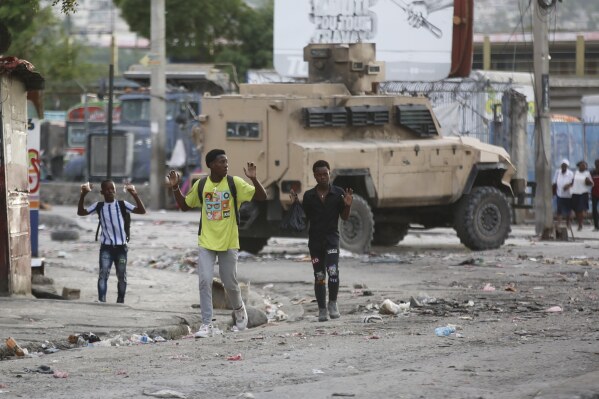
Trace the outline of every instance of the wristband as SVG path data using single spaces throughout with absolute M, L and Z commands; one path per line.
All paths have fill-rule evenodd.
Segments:
M 172 188 L 172 191 L 176 191 L 179 190 L 179 185 L 177 185 L 177 186 Z

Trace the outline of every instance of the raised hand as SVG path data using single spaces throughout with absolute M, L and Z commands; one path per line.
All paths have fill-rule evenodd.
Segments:
M 290 189 L 290 191 L 289 195 L 292 202 L 297 202 L 298 200 L 298 196 L 296 192 L 292 189 Z
M 167 176 L 169 185 L 173 188 L 178 186 L 180 182 L 180 177 L 179 173 L 174 170 L 170 170 L 169 174 Z
M 350 207 L 353 201 L 353 189 L 350 188 L 346 188 L 345 191 L 343 198 L 345 206 Z
M 92 191 L 93 186 L 91 183 L 87 182 L 87 183 L 81 185 L 81 193 L 87 194 L 88 193 Z
M 256 165 L 252 162 L 248 162 L 247 164 L 247 168 L 248 169 L 244 168 L 244 172 L 246 176 L 250 179 L 255 179 L 257 175 L 256 169 Z
M 125 190 L 128 192 L 132 195 L 138 194 L 137 193 L 135 186 L 132 184 L 129 183 L 125 185 Z

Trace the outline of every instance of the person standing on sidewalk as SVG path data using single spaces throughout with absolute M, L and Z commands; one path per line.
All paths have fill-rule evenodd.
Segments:
M 591 174 L 593 182 L 593 187 L 591 192 L 592 206 L 592 214 L 594 226 L 594 231 L 599 231 L 599 212 L 597 208 L 599 201 L 599 158 L 594 161 L 595 167 Z
M 572 182 L 574 176 L 573 172 L 569 169 L 569 163 L 568 159 L 563 159 L 560 166 L 560 170 L 556 171 L 553 181 L 553 191 L 557 199 L 557 224 L 560 225 L 562 216 L 566 219 L 566 226 L 570 228 L 572 208 L 571 199 L 570 185 Z
M 315 279 L 314 288 L 319 310 L 318 320 L 322 322 L 328 320 L 328 315 L 332 320 L 340 317 L 337 305 L 337 299 L 339 287 L 339 273 L 338 269 L 339 253 L 339 234 L 338 227 L 339 217 L 346 221 L 349 217 L 353 196 L 352 188 L 343 189 L 330 183 L 330 167 L 327 161 L 320 160 L 313 163 L 313 172 L 317 185 L 304 193 L 302 206 L 309 222 L 309 240 L 308 245 Z M 299 201 L 297 194 L 292 190 L 290 194 L 292 201 Z M 329 302 L 326 304 L 327 274 L 328 278 Z
M 247 314 L 237 279 L 237 259 L 239 247 L 238 214 L 241 204 L 251 200 L 262 201 L 267 199 L 266 192 L 257 178 L 256 165 L 250 161 L 244 169 L 246 177 L 252 181 L 253 187 L 240 177 L 228 175 L 228 159 L 223 149 L 213 149 L 207 153 L 205 159 L 210 175 L 195 182 L 185 198 L 179 188 L 181 177 L 174 169 L 169 172 L 168 179 L 178 205 L 183 212 L 195 208 L 201 208 L 201 216 L 198 236 L 199 254 L 198 266 L 200 301 L 202 324 L 194 337 L 203 338 L 222 333 L 212 322 L 213 311 L 212 294 L 212 284 L 215 262 L 218 256 L 219 273 L 227 294 L 235 313 L 235 327 L 239 330 L 244 330 L 247 326 Z
M 128 227 L 125 222 L 125 213 L 146 214 L 145 207 L 133 185 L 127 184 L 125 188 L 135 200 L 136 206 L 126 201 L 116 201 L 116 188 L 113 180 L 103 180 L 101 184 L 101 193 L 104 198 L 104 202 L 96 202 L 84 209 L 84 198 L 92 189 L 92 185 L 88 183 L 82 185 L 77 214 L 82 217 L 94 212 L 98 213 L 100 227 L 102 231 L 99 257 L 98 298 L 99 302 L 106 302 L 107 283 L 111 267 L 114 262 L 118 281 L 117 288 L 117 303 L 124 303 L 127 283 L 126 272 L 128 246 Z
M 581 231 L 583 227 L 583 221 L 586 211 L 588 211 L 588 195 L 590 190 L 593 185 L 593 180 L 591 175 L 587 168 L 587 163 L 583 160 L 577 163 L 578 169 L 574 172 L 574 176 L 570 185 L 570 190 L 572 194 L 572 209 L 574 210 L 578 225 L 578 231 Z

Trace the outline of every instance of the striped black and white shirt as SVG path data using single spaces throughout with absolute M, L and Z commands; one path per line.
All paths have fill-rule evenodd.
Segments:
M 115 199 L 112 203 L 104 202 L 100 216 L 101 236 L 100 243 L 107 245 L 127 245 L 125 227 L 122 213 L 119 208 L 119 203 Z M 95 202 L 86 209 L 89 214 L 95 213 L 99 202 Z M 135 206 L 127 201 L 123 201 L 127 212 L 132 212 Z

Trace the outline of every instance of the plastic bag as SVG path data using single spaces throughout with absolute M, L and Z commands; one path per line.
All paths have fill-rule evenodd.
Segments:
M 305 214 L 301 205 L 299 202 L 296 201 L 292 203 L 290 208 L 283 218 L 280 226 L 282 230 L 286 230 L 294 232 L 300 232 L 304 231 L 306 227 Z

